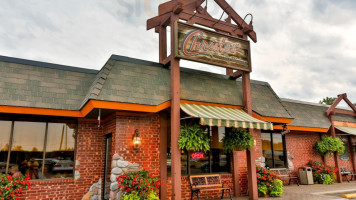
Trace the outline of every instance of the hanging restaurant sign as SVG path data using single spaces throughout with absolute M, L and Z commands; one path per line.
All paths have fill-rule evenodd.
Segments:
M 238 70 L 251 72 L 250 57 L 250 45 L 249 41 L 227 35 L 204 29 L 177 21 L 175 24 L 175 56 L 180 58 L 224 67 Z

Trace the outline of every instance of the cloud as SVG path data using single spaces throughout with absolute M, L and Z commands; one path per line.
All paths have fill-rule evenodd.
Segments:
M 258 37 L 258 43 L 251 43 L 252 49 L 252 78 L 269 82 L 279 96 L 295 99 L 317 102 L 324 97 L 347 92 L 350 99 L 356 102 L 356 82 L 354 78 L 356 71 L 356 12 L 356 2 L 351 0 L 327 1 L 313 0 L 288 1 L 280 0 L 230 0 L 229 2 L 242 17 L 249 13 L 253 14 L 253 24 Z M 100 69 L 108 59 L 111 54 L 116 54 L 153 61 L 158 61 L 158 35 L 152 30 L 146 32 L 146 19 L 157 15 L 158 5 L 168 0 L 109 0 L 105 1 L 95 0 L 73 0 L 69 3 L 65 1 L 45 0 L 29 0 L 25 2 L 20 0 L 3 0 L 0 9 L 0 55 L 9 56 L 88 68 Z M 224 73 L 225 69 L 187 61 L 183 61 L 181 66 L 219 73 Z M 213 1 L 208 1 L 208 9 L 214 17 L 220 18 L 222 11 Z

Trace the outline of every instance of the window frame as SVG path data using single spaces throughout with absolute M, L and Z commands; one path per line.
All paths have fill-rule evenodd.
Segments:
M 272 164 L 274 166 L 269 168 L 277 168 L 275 163 L 274 148 L 273 134 L 281 134 L 277 132 L 261 132 L 261 134 L 269 134 L 271 143 L 271 150 L 272 156 L 273 160 L 272 158 Z M 285 135 L 281 135 L 282 137 L 283 154 L 284 162 L 285 167 L 278 167 L 281 168 L 288 168 L 287 154 L 286 143 Z M 263 152 L 263 149 L 262 150 Z
M 41 174 L 44 174 L 44 170 L 47 146 L 48 135 L 48 131 L 49 123 L 63 123 L 72 122 L 76 124 L 76 126 L 74 130 L 76 134 L 75 135 L 74 150 L 73 154 L 74 158 L 73 173 L 73 177 L 69 178 L 53 179 L 44 178 L 36 179 L 31 179 L 30 181 L 56 180 L 73 179 L 75 178 L 75 161 L 77 150 L 76 152 L 77 146 L 78 121 L 77 119 L 69 118 L 51 118 L 46 120 L 42 117 L 34 116 L 33 117 L 29 116 L 20 116 L 6 117 L 0 116 L 0 120 L 3 121 L 11 121 L 11 130 L 9 140 L 9 146 L 7 159 L 6 166 L 5 174 L 9 174 L 10 157 L 12 149 L 13 142 L 14 140 L 14 136 L 15 122 L 39 122 L 46 123 L 45 134 L 43 151 L 43 155 L 42 157 L 43 159 L 41 169 Z

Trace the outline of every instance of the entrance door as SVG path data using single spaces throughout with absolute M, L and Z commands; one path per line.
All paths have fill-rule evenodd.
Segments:
M 110 182 L 111 164 L 112 158 L 111 154 L 112 146 L 112 135 L 111 133 L 106 135 L 105 144 L 105 156 L 104 171 L 103 190 L 103 199 L 105 200 L 109 200 L 110 196 L 110 186 L 111 180 Z

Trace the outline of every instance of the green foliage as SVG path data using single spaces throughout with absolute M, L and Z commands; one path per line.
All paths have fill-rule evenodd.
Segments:
M 258 187 L 258 191 L 260 196 L 265 196 L 263 195 L 268 194 L 272 197 L 276 197 L 282 195 L 283 191 L 283 183 L 280 179 L 276 172 L 268 170 L 265 168 L 260 167 L 256 166 L 256 174 Z
M 314 149 L 315 147 L 316 152 L 322 156 L 329 154 L 331 154 L 334 152 L 338 152 L 340 155 L 343 154 L 345 149 L 344 144 L 340 138 L 334 138 L 330 136 L 323 136 L 322 139 L 314 144 Z
M 279 179 L 275 179 L 275 181 L 271 186 L 269 192 L 270 190 L 270 197 L 277 197 L 282 195 L 283 191 L 283 181 L 282 181 Z
M 312 167 L 313 173 L 314 184 L 332 184 L 335 182 L 336 176 L 337 168 L 334 168 L 327 165 L 325 165 L 320 162 L 312 161 L 311 160 L 306 164 L 311 167 Z
M 225 134 L 225 135 L 222 140 L 223 140 L 223 147 L 225 152 L 230 152 L 234 150 L 234 149 L 238 150 L 242 150 L 251 149 L 251 147 L 253 147 L 255 138 L 247 131 L 242 129 L 231 129 L 231 131 L 227 131 Z
M 335 101 L 337 98 L 333 97 L 327 97 L 323 98 L 323 100 L 319 101 L 319 105 L 320 104 L 332 105 Z
M 26 176 L 21 175 L 18 177 L 12 177 L 11 175 L 3 174 L 0 173 L 0 199 L 19 199 L 18 196 L 20 196 L 22 194 L 23 190 L 30 189 L 30 184 L 29 180 L 30 178 L 29 176 L 25 177 Z
M 180 134 L 178 142 L 179 149 L 183 150 L 183 149 L 195 151 L 199 151 L 201 150 L 205 151 L 205 152 L 210 150 L 210 140 L 207 134 L 205 134 L 202 128 L 198 125 L 191 126 L 185 125 L 180 127 Z
M 119 189 L 121 189 L 123 193 L 122 199 L 125 200 L 141 200 L 154 199 L 158 199 L 158 197 L 156 192 L 159 188 L 160 184 L 160 180 L 156 177 L 155 177 L 147 171 L 146 170 L 142 170 L 138 172 L 124 174 L 118 177 L 117 180 L 119 184 Z M 157 198 L 153 198 L 153 197 L 157 197 Z
M 268 190 L 267 191 L 267 186 L 263 184 L 258 184 L 258 190 L 259 196 L 265 196 L 266 195 Z

